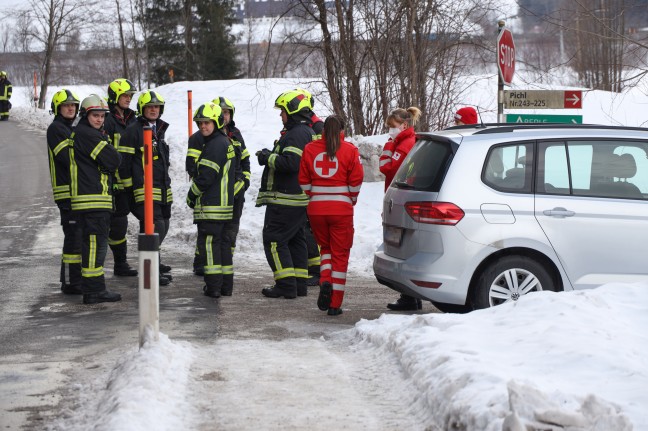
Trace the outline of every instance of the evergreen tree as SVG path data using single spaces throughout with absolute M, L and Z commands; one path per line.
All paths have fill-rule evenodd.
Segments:
M 230 32 L 235 19 L 231 0 L 162 0 L 160 1 L 149 1 L 146 10 L 146 20 L 149 31 L 147 40 L 149 67 L 152 82 L 159 84 L 182 80 L 236 79 L 240 66 L 237 58 L 236 39 Z M 168 73 L 173 69 L 173 79 Z
M 170 70 L 173 70 L 174 80 L 180 80 L 185 79 L 184 62 L 185 49 L 184 36 L 184 28 L 180 27 L 184 3 L 182 0 L 155 0 L 146 2 L 145 19 L 148 28 L 147 47 L 150 78 L 151 82 L 159 84 L 171 82 Z
M 197 79 L 207 80 L 236 78 L 239 74 L 240 64 L 237 57 L 236 40 L 231 31 L 235 18 L 232 0 L 196 0 L 196 9 L 198 20 L 194 37 L 195 43 L 197 70 Z

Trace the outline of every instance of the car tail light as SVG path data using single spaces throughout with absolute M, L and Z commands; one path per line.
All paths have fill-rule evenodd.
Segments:
M 443 225 L 455 225 L 463 218 L 465 214 L 462 209 L 451 203 L 445 202 L 427 202 L 407 202 L 405 205 L 405 209 L 410 217 L 417 222 L 421 223 Z
M 443 284 L 438 282 L 433 282 L 417 280 L 411 280 L 412 282 L 418 286 L 422 287 L 436 289 L 438 288 Z

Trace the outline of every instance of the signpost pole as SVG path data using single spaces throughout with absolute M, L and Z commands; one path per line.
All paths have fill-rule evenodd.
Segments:
M 504 114 L 504 104 L 503 99 L 504 83 L 502 78 L 502 74 L 498 72 L 498 93 L 497 97 L 498 103 L 497 102 L 498 110 L 498 123 L 504 123 L 506 122 Z M 505 21 L 501 20 L 498 23 L 498 37 L 505 25 Z M 499 54 L 499 45 L 498 43 L 496 56 L 498 64 L 498 69 L 500 68 L 499 63 L 500 59 Z

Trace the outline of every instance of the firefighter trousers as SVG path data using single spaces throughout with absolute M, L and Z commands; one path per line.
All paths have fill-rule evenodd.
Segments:
M 293 207 L 277 205 L 267 205 L 265 215 L 263 231 L 263 241 L 266 258 L 273 272 L 274 281 L 276 287 L 288 289 L 305 289 L 308 276 L 307 249 L 304 230 L 306 222 L 306 207 Z
M 63 285 L 75 286 L 80 288 L 81 284 L 81 259 L 82 239 L 80 225 L 76 217 L 70 209 L 59 208 L 62 228 L 64 236 L 62 254 L 60 274 L 60 280 Z
M 128 226 L 128 215 L 130 211 L 129 195 L 125 192 L 119 192 L 114 196 L 115 210 L 111 217 L 109 235 L 109 245 L 113 255 L 115 267 L 122 266 L 128 266 L 127 261 L 127 242 L 126 238 Z
M 320 273 L 320 251 L 319 246 L 313 233 L 312 228 L 308 219 L 307 220 L 305 231 L 305 236 L 307 244 L 308 258 L 308 272 L 309 276 L 314 276 L 318 277 Z
M 221 222 L 198 222 L 198 246 L 200 255 L 204 257 L 204 280 L 208 290 L 227 290 L 231 291 L 233 287 L 233 270 L 231 248 L 230 242 L 225 233 L 225 223 Z
M 236 245 L 236 240 L 239 230 L 240 222 L 245 200 L 241 194 L 240 197 L 235 197 L 233 207 L 233 216 L 231 221 L 226 222 L 224 228 L 225 234 L 231 246 L 231 253 L 233 256 Z M 204 266 L 204 260 L 199 251 L 198 240 L 196 244 L 193 265 L 194 271 Z
M 344 297 L 348 264 L 354 234 L 353 215 L 310 215 L 310 224 L 319 245 L 321 254 L 320 283 L 329 282 L 333 286 L 330 308 L 340 308 Z
M 83 212 L 78 215 L 82 237 L 81 258 L 81 264 L 82 280 L 81 287 L 84 294 L 100 292 L 105 290 L 104 262 L 108 247 L 108 238 L 111 214 L 106 211 L 98 211 L 94 212 Z

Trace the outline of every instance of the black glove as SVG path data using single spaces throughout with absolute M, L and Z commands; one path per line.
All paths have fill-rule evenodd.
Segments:
M 196 197 L 192 191 L 190 189 L 187 195 L 186 202 L 189 208 L 193 209 L 195 207 L 196 203 Z
M 262 166 L 267 165 L 268 161 L 269 158 L 272 153 L 271 151 L 265 148 L 256 153 L 256 155 L 258 159 L 258 163 Z

